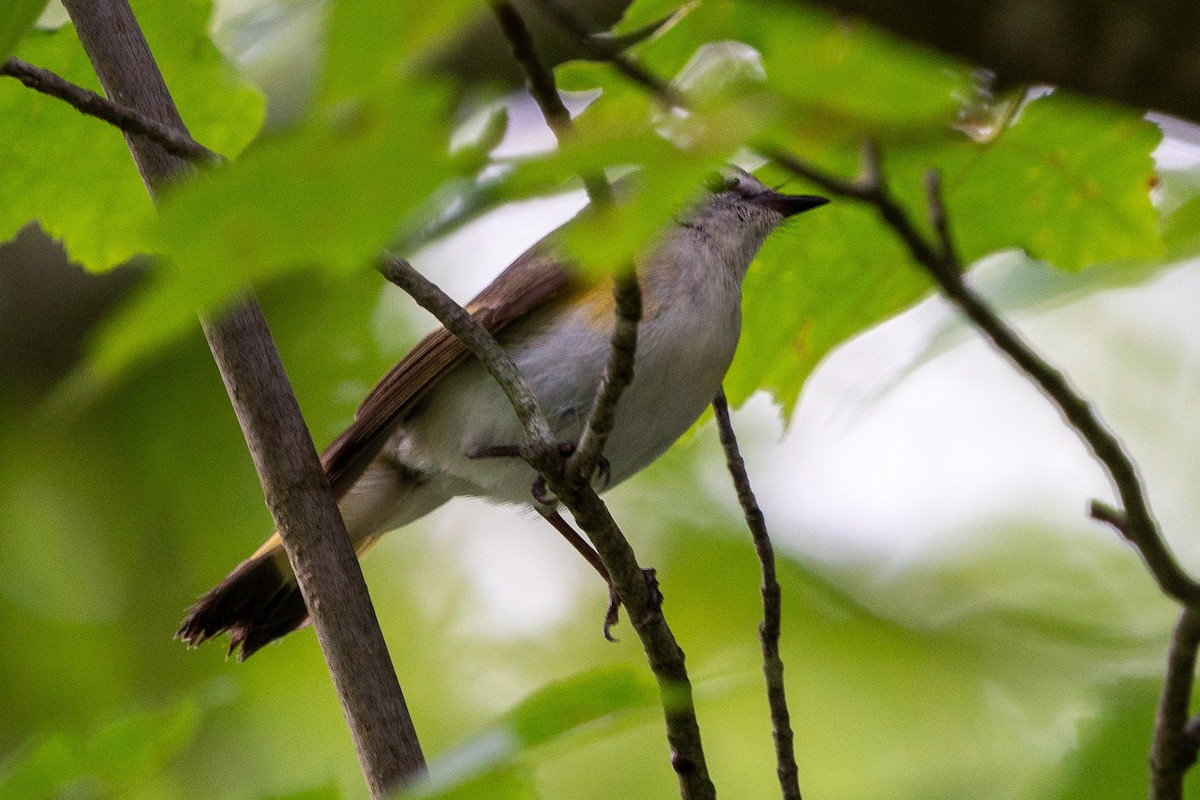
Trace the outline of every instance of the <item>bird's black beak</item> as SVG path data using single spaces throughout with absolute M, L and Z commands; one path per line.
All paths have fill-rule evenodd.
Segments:
M 830 202 L 828 198 L 811 195 L 790 195 L 772 191 L 761 198 L 762 205 L 779 213 L 785 218 L 822 206 Z

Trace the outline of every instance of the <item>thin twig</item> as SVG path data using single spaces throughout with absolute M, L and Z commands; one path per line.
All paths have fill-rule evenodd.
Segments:
M 674 87 L 651 73 L 634 59 L 605 47 L 594 38 L 596 30 L 594 25 L 574 9 L 556 0 L 535 0 L 554 20 L 563 30 L 572 35 L 589 57 L 610 63 L 631 81 L 648 89 L 667 108 L 685 108 L 684 99 Z
M 784 800 L 801 800 L 793 734 L 784 685 L 784 665 L 779 653 L 782 614 L 781 589 L 777 579 L 773 546 L 767 530 L 764 515 L 756 500 L 732 425 L 728 404 L 722 387 L 713 399 L 712 404 L 727 465 L 754 544 L 762 575 L 761 592 L 764 619 L 759 627 L 763 663 L 776 757 L 777 773 Z
M 1186 733 L 1196 666 L 1197 649 L 1200 644 L 1200 612 L 1186 607 L 1182 611 L 1172 636 L 1165 679 L 1157 712 L 1150 761 L 1150 797 L 1154 800 L 1183 800 L 1183 779 L 1189 768 L 1196 762 L 1197 752 L 1195 741 Z
M 632 267 L 616 277 L 614 285 L 615 323 L 608 363 L 576 450 L 567 463 L 569 474 L 574 480 L 588 481 L 602 461 L 604 447 L 616 421 L 616 412 L 621 396 L 633 380 L 639 325 L 642 313 L 642 300 L 636 272 Z
M 1119 509 L 1097 500 L 1090 504 L 1090 516 L 1113 527 L 1136 548 L 1162 591 L 1185 606 L 1173 639 L 1169 666 L 1152 743 L 1151 800 L 1180 800 L 1184 773 L 1195 761 L 1199 738 L 1189 733 L 1187 714 L 1200 634 L 1200 585 L 1180 566 L 1165 541 L 1151 511 L 1138 470 L 1121 442 L 1061 372 L 1049 364 L 988 306 L 963 278 L 963 266 L 953 246 L 949 220 L 942 199 L 938 174 L 931 170 L 925 175 L 928 212 L 937 243 L 926 240 L 903 208 L 893 199 L 879 170 L 877 155 L 868 158 L 867 179 L 848 184 L 786 154 L 773 153 L 776 162 L 832 193 L 861 200 L 874 206 L 887 225 L 904 241 L 914 259 L 927 270 L 943 295 L 1004 355 L 1041 390 L 1055 406 L 1104 469 L 1122 505 Z
M 537 103 L 546 121 L 560 144 L 573 133 L 573 125 L 570 114 L 559 95 L 553 74 L 539 56 L 533 38 L 518 11 L 508 0 L 492 0 L 491 6 L 514 57 L 526 75 L 529 92 Z M 605 205 L 611 202 L 612 194 L 611 187 L 603 175 L 583 175 L 582 179 L 590 199 L 594 205 Z
M 215 165 L 224 162 L 223 157 L 196 142 L 188 135 L 128 107 L 115 103 L 100 95 L 70 82 L 49 70 L 34 66 L 15 57 L 8 57 L 0 66 L 0 74 L 15 78 L 29 88 L 64 101 L 82 113 L 103 120 L 125 132 L 149 138 L 175 156 L 201 165 Z

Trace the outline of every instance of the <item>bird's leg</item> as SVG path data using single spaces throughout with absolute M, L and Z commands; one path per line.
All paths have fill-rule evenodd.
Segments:
M 606 582 L 609 592 L 609 603 L 604 620 L 603 635 L 607 641 L 617 641 L 611 634 L 611 629 L 619 620 L 620 601 L 608 572 L 595 549 L 552 507 L 538 505 L 538 511 L 588 562 Z

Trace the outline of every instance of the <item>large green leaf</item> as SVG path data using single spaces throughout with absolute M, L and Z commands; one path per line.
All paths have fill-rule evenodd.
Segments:
M 47 232 L 63 241 L 71 257 L 91 269 L 105 269 L 154 248 L 148 231 L 154 212 L 119 131 L 95 118 L 84 116 L 63 102 L 34 92 L 12 80 L 0 80 L 0 172 L 6 177 L 0 186 L 0 239 L 7 239 L 31 220 L 37 220 Z M 217 151 L 233 157 L 255 136 L 262 117 L 262 100 L 256 91 L 240 79 L 209 41 L 206 30 L 210 9 L 209 0 L 188 0 L 168 4 L 146 1 L 133 6 L 183 118 L 194 138 Z M 77 84 L 99 92 L 98 82 L 71 26 L 51 32 L 33 31 L 22 40 L 16 54 L 37 66 L 48 68 Z

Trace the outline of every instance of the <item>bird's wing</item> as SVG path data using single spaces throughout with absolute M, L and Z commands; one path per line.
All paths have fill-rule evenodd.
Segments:
M 337 496 L 342 496 L 357 480 L 378 454 L 386 441 L 426 393 L 444 376 L 469 356 L 469 352 L 459 339 L 444 328 L 439 328 L 426 336 L 382 378 L 360 405 L 354 421 L 321 455 L 326 475 Z M 519 257 L 466 306 L 466 310 L 493 335 L 567 290 L 574 271 L 546 245 L 539 243 Z

